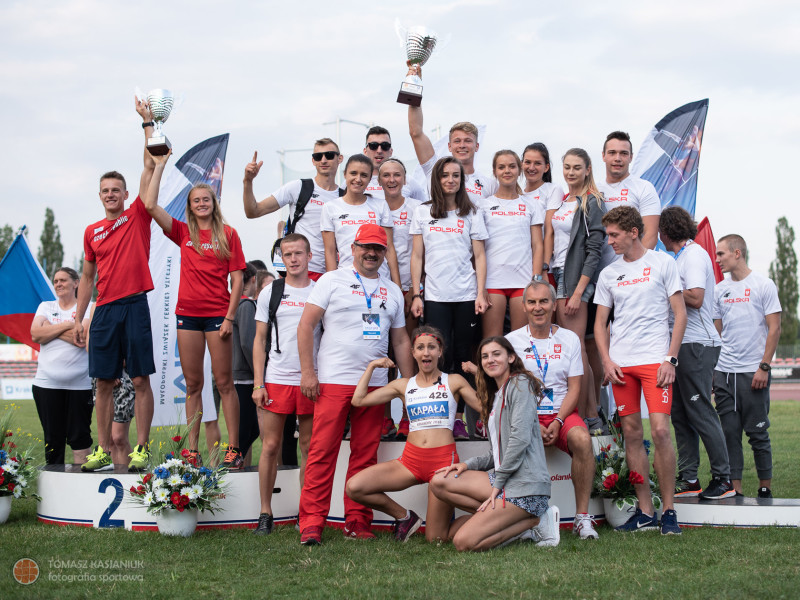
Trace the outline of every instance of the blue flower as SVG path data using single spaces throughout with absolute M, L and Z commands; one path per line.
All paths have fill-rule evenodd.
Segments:
M 210 477 L 208 478 L 207 478 L 204 484 L 205 489 L 210 489 L 214 487 L 216 485 L 217 481 L 214 477 Z
M 4 450 L 0 450 L 0 463 L 5 462 L 8 456 L 6 451 Z
M 646 439 L 644 439 L 643 442 L 647 454 L 649 457 L 650 452 L 651 444 L 650 440 Z
M 192 479 L 192 477 L 190 473 L 185 473 L 182 479 L 183 483 L 190 483 Z
M 165 459 L 166 460 L 168 460 L 174 458 L 174 457 L 173 453 L 169 452 L 171 453 L 166 454 Z
M 199 469 L 199 473 L 204 476 L 206 476 L 211 475 L 212 471 L 212 470 L 207 467 L 204 466 Z
M 155 469 L 154 473 L 157 477 L 161 479 L 165 479 L 169 476 L 169 472 L 167 468 L 160 466 Z

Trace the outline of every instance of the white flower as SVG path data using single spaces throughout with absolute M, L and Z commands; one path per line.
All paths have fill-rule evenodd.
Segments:
M 151 483 L 154 490 L 156 490 L 160 488 L 164 485 L 164 480 L 160 478 L 156 477 L 152 479 L 151 478 Z
M 181 466 L 183 463 L 182 461 L 174 458 L 168 460 L 164 463 L 168 468 L 177 467 Z
M 157 502 L 166 502 L 169 496 L 169 492 L 164 488 L 160 488 L 155 491 L 155 497 Z
M 183 497 L 183 495 L 189 496 L 191 489 L 189 486 L 185 486 L 180 489 L 180 493 Z
M 7 472 L 12 474 L 16 474 L 18 470 L 18 464 L 14 461 L 8 460 L 2 465 L 2 469 Z
M 189 488 L 187 495 L 190 500 L 195 500 L 201 496 L 203 491 L 203 487 L 199 484 L 195 484 Z
M 609 468 L 607 468 L 603 470 L 601 475 L 604 479 L 614 473 L 613 469 Z
M 24 476 L 20 475 L 17 478 L 17 485 L 20 487 L 26 487 L 28 483 L 27 479 Z
M 16 486 L 13 492 L 13 496 L 18 499 L 21 498 L 23 491 L 22 487 L 18 486 Z
M 182 483 L 182 479 L 180 475 L 174 474 L 169 477 L 168 481 L 170 486 L 172 487 L 176 487 L 181 485 Z
M 154 500 L 154 496 L 153 492 L 148 492 L 144 495 L 143 499 L 143 503 L 147 506 L 149 506 L 153 504 Z

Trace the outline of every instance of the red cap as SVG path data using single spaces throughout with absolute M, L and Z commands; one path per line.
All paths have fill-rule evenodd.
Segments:
M 375 224 L 363 224 L 358 230 L 354 242 L 362 245 L 371 244 L 377 244 L 383 246 L 385 249 L 388 245 L 387 236 L 385 229 L 382 226 Z

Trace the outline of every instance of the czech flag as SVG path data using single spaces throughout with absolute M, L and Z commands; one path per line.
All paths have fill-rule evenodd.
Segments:
M 54 289 L 42 268 L 34 257 L 23 234 L 25 227 L 23 225 L 0 263 L 0 289 L 4 291 L 0 296 L 0 332 L 37 350 L 40 346 L 32 341 L 30 330 L 33 318 L 40 303 L 56 299 Z

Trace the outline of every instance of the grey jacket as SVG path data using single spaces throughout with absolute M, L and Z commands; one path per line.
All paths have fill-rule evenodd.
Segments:
M 254 377 L 253 372 L 253 350 L 256 328 L 255 316 L 256 310 L 256 301 L 249 299 L 240 299 L 233 325 L 232 341 L 233 339 L 233 381 L 252 381 Z
M 568 299 L 573 294 L 582 275 L 589 277 L 592 283 L 596 283 L 599 275 L 598 267 L 606 237 L 605 229 L 602 224 L 602 218 L 606 211 L 604 203 L 599 207 L 595 195 L 589 194 L 587 205 L 589 210 L 584 214 L 579 201 L 573 219 L 568 248 L 564 268 L 564 282 Z
M 537 412 L 537 398 L 530 390 L 527 377 L 518 375 L 509 379 L 505 386 L 505 395 L 501 407 L 494 406 L 495 411 L 499 411 L 499 437 L 500 467 L 494 469 L 496 477 L 493 487 L 505 490 L 506 496 L 513 497 L 537 495 L 550 496 L 551 491 L 550 476 L 547 468 Z M 487 471 L 495 467 L 491 443 L 489 450 L 485 455 L 470 458 L 465 461 L 469 469 Z

